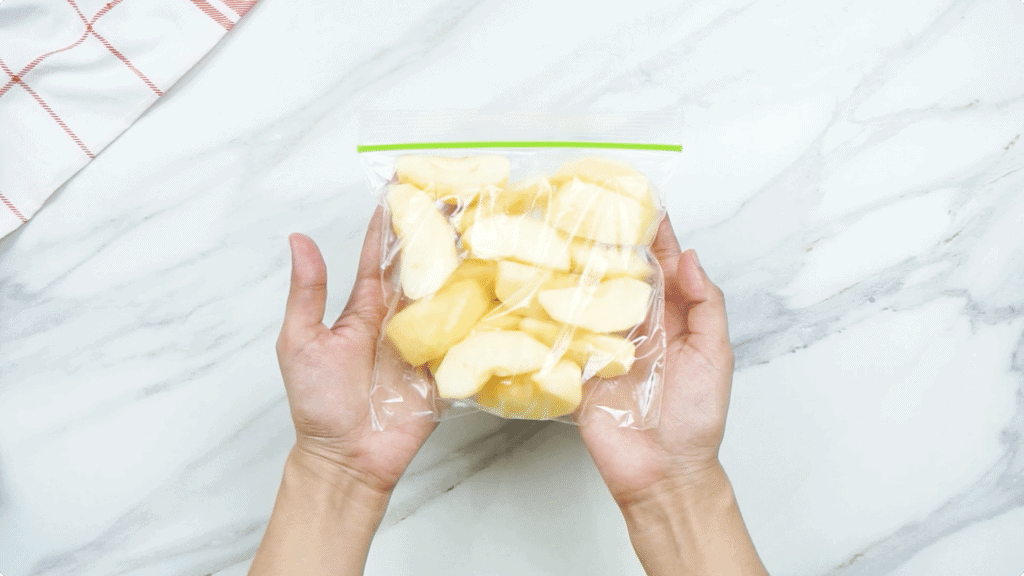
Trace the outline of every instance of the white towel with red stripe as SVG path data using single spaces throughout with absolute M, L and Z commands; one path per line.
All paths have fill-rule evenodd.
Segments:
M 0 238 L 11 232 L 31 218 L 49 196 L 130 125 L 223 37 L 257 0 L 0 0 Z

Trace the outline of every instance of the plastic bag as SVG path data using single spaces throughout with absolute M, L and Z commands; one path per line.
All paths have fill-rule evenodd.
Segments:
M 612 416 L 619 425 L 641 429 L 658 425 L 665 351 L 662 272 L 649 248 L 665 212 L 663 191 L 679 157 L 679 112 L 626 114 L 486 114 L 474 112 L 371 112 L 361 116 L 358 154 L 385 214 L 382 241 L 381 278 L 388 310 L 377 352 L 370 397 L 374 429 L 381 430 L 422 418 L 441 420 L 481 409 L 503 417 L 574 422 L 598 410 Z

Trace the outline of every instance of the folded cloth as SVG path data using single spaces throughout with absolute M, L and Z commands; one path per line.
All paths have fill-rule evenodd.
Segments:
M 0 238 L 11 232 L 33 216 L 47 198 L 131 124 L 226 34 L 257 0 L 0 0 Z

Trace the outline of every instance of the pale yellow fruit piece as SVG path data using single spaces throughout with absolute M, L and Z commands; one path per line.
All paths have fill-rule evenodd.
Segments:
M 477 218 L 474 224 L 462 237 L 463 244 L 473 258 L 500 260 L 513 260 L 542 267 L 565 271 L 570 269 L 570 257 L 566 239 L 556 230 L 539 220 L 523 216 L 494 215 L 486 218 Z
M 453 225 L 460 234 L 464 234 L 473 224 L 477 218 L 491 216 L 499 214 L 522 215 L 534 209 L 544 209 L 548 204 L 553 192 L 549 181 L 545 177 L 541 176 L 511 184 L 503 189 L 495 187 L 487 187 L 483 189 L 476 200 L 472 204 L 463 207 L 452 214 L 451 219 Z
M 436 373 L 440 365 L 443 360 L 443 356 L 428 361 L 426 365 L 428 370 L 432 376 Z
M 580 403 L 582 382 L 580 369 L 571 362 L 562 360 L 549 371 L 539 371 L 532 374 L 522 374 L 504 378 L 491 378 L 475 397 L 476 401 L 488 411 L 505 418 L 514 418 L 540 420 L 556 418 L 573 412 Z M 555 390 L 558 394 L 547 391 L 547 389 Z
M 553 191 L 550 181 L 545 176 L 538 176 L 512 183 L 503 189 L 490 189 L 481 194 L 478 201 L 481 206 L 488 208 L 494 213 L 523 214 L 535 208 L 543 208 L 547 206 L 552 195 Z
M 615 335 L 597 334 L 573 327 L 531 318 L 525 318 L 520 321 L 519 329 L 529 334 L 541 342 L 549 346 L 557 353 L 564 350 L 564 355 L 578 365 L 584 367 L 588 373 L 607 378 L 623 375 L 629 372 L 635 360 L 635 346 L 627 339 Z
M 497 263 L 493 260 L 473 259 L 467 259 L 461 263 L 451 275 L 447 283 L 452 283 L 463 280 L 471 280 L 478 283 L 489 295 L 493 299 L 495 296 L 494 292 L 497 267 Z
M 492 198 L 501 193 L 502 189 L 492 186 L 484 188 L 478 197 L 470 203 L 461 205 L 450 217 L 453 226 L 460 235 L 465 233 L 473 224 L 477 218 L 485 217 L 504 213 L 499 207 L 495 206 L 494 202 L 480 199 L 483 198 Z
M 649 179 L 643 174 L 627 163 L 602 157 L 589 157 L 567 162 L 550 179 L 555 186 L 559 186 L 568 182 L 575 178 L 585 182 L 596 184 L 618 193 L 626 195 L 647 206 L 655 206 L 660 204 Z
M 527 265 L 512 261 L 500 260 L 496 264 L 495 290 L 497 297 L 503 301 L 507 300 L 517 293 L 534 286 L 538 287 L 551 278 L 554 271 L 550 269 Z
M 609 279 L 594 286 L 587 286 L 542 290 L 538 295 L 538 300 L 546 312 L 557 321 L 576 326 L 598 333 L 608 333 L 626 330 L 642 322 L 647 315 L 651 289 L 647 283 L 627 277 Z
M 653 237 L 653 227 L 657 214 L 653 207 L 644 205 L 632 198 L 609 190 L 598 185 L 574 179 L 559 188 L 552 200 L 548 210 L 548 219 L 554 227 L 570 235 L 609 244 L 624 245 L 648 244 Z
M 386 326 L 386 334 L 404 360 L 415 367 L 430 360 L 441 357 L 447 350 L 465 337 L 491 306 L 492 299 L 477 282 L 466 280 L 447 285 L 432 296 L 412 303 L 392 317 Z
M 477 393 L 492 376 L 509 376 L 537 371 L 542 367 L 549 348 L 522 331 L 511 331 L 484 331 L 474 332 L 448 350 L 435 376 L 439 395 L 443 398 L 456 399 L 469 397 Z
M 509 377 L 492 377 L 477 394 L 475 398 L 476 402 L 493 413 L 505 418 L 518 418 L 529 411 L 534 403 L 536 392 L 535 384 L 526 373 Z
M 451 222 L 456 231 L 461 235 L 465 233 L 472 225 L 476 219 L 478 211 L 478 204 L 473 204 L 464 207 L 452 214 L 451 218 Z
M 527 410 L 519 417 L 523 419 L 538 420 L 545 420 L 552 419 L 567 415 L 573 412 L 578 405 L 564 400 L 558 397 L 543 393 L 538 393 L 529 409 Z
M 495 306 L 489 311 L 484 316 L 474 327 L 472 331 L 491 330 L 518 330 L 519 324 L 524 316 L 518 314 L 503 306 L 501 302 L 497 301 Z
M 580 280 L 579 276 L 511 261 L 503 260 L 497 263 L 495 293 L 499 299 L 511 309 L 529 316 L 547 316 L 536 297 L 542 289 L 563 288 L 579 285 Z
M 507 158 L 499 156 L 475 156 L 459 158 L 417 155 L 400 156 L 396 162 L 396 173 L 399 183 L 410 183 L 433 193 L 435 199 L 442 200 L 451 203 L 470 203 L 485 187 L 492 186 L 503 187 L 508 181 L 510 170 L 510 164 Z
M 519 301 L 511 300 L 507 303 L 497 300 L 498 304 L 488 315 L 511 315 L 519 317 L 531 317 L 548 321 L 552 320 L 537 302 L 536 307 Z
M 540 391 L 559 399 L 572 406 L 565 413 L 571 412 L 581 402 L 582 376 L 582 369 L 572 361 L 562 359 L 558 361 L 553 367 L 543 369 L 530 375 Z
M 637 248 L 630 246 L 620 246 L 599 244 L 575 238 L 570 245 L 570 253 L 572 264 L 572 271 L 590 277 L 604 277 L 627 276 L 643 279 L 649 278 L 653 272 L 651 267 L 641 255 Z
M 433 293 L 443 286 L 459 263 L 454 231 L 443 214 L 435 207 L 434 202 L 425 192 L 409 185 L 395 185 L 388 193 L 387 202 L 392 214 L 392 224 L 400 243 L 401 254 L 399 275 L 403 292 L 410 298 L 417 300 Z

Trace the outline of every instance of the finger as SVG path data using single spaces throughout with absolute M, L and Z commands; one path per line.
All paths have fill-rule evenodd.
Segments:
M 723 293 L 708 277 L 700 264 L 695 251 L 691 249 L 680 255 L 677 271 L 677 278 L 679 294 L 682 301 L 675 304 L 683 306 L 686 311 L 686 332 L 693 334 L 710 339 L 716 343 L 728 346 L 729 340 L 727 318 Z
M 666 214 L 661 222 L 656 236 L 652 245 L 652 251 L 657 259 L 663 263 L 679 255 L 681 251 L 679 244 L 671 224 L 668 214 Z
M 296 233 L 289 236 L 292 259 L 291 282 L 286 307 L 283 333 L 298 337 L 305 333 L 310 334 L 323 328 L 322 322 L 326 303 L 326 267 L 322 256 L 315 242 L 305 235 Z
M 386 311 L 383 299 L 380 274 L 381 234 L 384 220 L 383 209 L 379 206 L 371 218 L 365 236 L 353 288 L 345 308 L 335 323 L 332 330 L 342 326 L 357 324 L 375 331 L 379 329 Z

